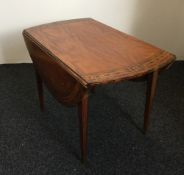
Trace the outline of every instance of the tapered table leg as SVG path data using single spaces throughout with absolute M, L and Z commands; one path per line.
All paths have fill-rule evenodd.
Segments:
M 44 109 L 44 103 L 43 88 L 43 82 L 38 72 L 36 70 L 36 76 L 37 84 L 38 94 L 40 106 L 41 111 L 45 110 Z
M 144 131 L 145 135 L 148 129 L 149 123 L 149 118 L 153 102 L 153 99 L 155 95 L 157 83 L 158 77 L 158 70 L 154 71 L 148 78 L 147 83 L 147 89 L 146 102 L 144 116 Z
M 87 160 L 87 140 L 88 130 L 87 132 L 88 128 L 88 93 L 86 92 L 78 106 L 79 117 L 80 129 L 80 137 L 81 153 L 81 161 L 84 162 Z

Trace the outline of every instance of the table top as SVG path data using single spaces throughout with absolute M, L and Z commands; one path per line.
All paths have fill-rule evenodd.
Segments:
M 161 49 L 137 39 L 134 37 L 124 33 L 90 18 L 85 18 L 83 19 L 79 19 L 57 22 L 41 25 L 24 30 L 24 34 L 37 44 L 38 46 L 52 57 L 60 60 L 64 69 L 68 72 L 85 86 L 90 85 L 102 84 L 135 78 L 161 68 L 171 63 L 175 59 L 174 55 Z

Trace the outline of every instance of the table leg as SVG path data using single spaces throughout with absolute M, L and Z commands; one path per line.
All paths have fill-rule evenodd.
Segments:
M 87 132 L 88 128 L 88 93 L 86 92 L 81 101 L 78 105 L 79 118 L 80 128 L 80 137 L 81 153 L 81 158 L 82 162 L 85 162 L 87 159 L 87 140 L 88 130 Z
M 36 76 L 37 84 L 38 94 L 40 106 L 41 111 L 45 110 L 44 109 L 44 103 L 43 88 L 43 82 L 38 72 L 36 70 Z
M 146 102 L 144 116 L 144 131 L 145 135 L 148 129 L 149 122 L 149 118 L 153 102 L 153 99 L 155 95 L 157 83 L 158 77 L 158 70 L 154 71 L 148 78 L 147 83 L 147 89 Z

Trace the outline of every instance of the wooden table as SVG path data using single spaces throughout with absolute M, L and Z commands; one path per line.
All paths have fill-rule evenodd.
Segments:
M 156 87 L 158 76 L 160 71 L 174 62 L 175 56 L 170 53 L 144 42 L 90 18 L 89 18 L 50 23 L 30 28 L 23 31 L 25 42 L 36 71 L 39 99 L 41 108 L 43 111 L 43 91 L 42 82 L 44 82 L 47 87 L 56 99 L 63 104 L 69 106 L 78 105 L 80 120 L 81 155 L 83 161 L 85 161 L 87 157 L 87 140 L 88 114 L 88 97 L 89 91 L 94 89 L 98 85 L 121 82 L 121 81 L 134 79 L 142 77 L 146 77 L 148 82 L 146 103 L 144 115 L 144 130 L 146 133 L 148 126 L 149 116 Z

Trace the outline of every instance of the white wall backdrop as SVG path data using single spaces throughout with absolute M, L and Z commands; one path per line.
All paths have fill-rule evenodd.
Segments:
M 23 0 L 0 0 L 0 63 L 8 63 L 31 62 L 24 44 L 21 32 L 25 28 L 43 23 L 74 18 L 91 17 L 137 37 L 176 54 L 179 59 L 184 59 L 184 39 L 183 35 L 184 27 L 184 0 L 89 0 Z

